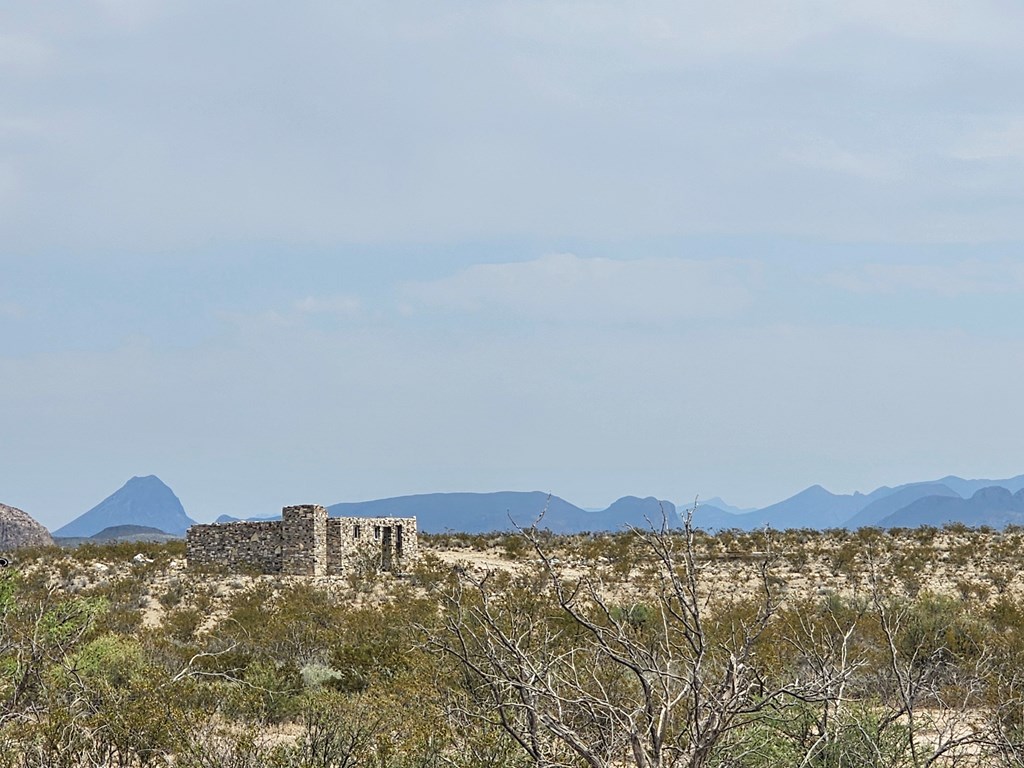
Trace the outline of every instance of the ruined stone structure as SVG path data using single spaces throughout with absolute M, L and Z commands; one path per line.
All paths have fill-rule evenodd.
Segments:
M 358 518 L 354 517 L 330 518 L 324 506 L 314 505 L 285 506 L 282 521 L 239 522 L 192 526 L 187 533 L 187 559 L 190 567 L 209 565 L 254 570 L 261 573 L 306 576 L 340 575 L 352 569 L 370 565 L 385 570 L 399 570 L 417 555 L 417 518 Z

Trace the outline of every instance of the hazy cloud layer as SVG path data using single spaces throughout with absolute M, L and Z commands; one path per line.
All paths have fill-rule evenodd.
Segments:
M 829 276 L 828 280 L 837 286 L 858 292 L 869 293 L 906 294 L 922 293 L 945 297 L 972 295 L 1024 293 L 1024 261 L 1004 259 L 994 260 L 968 259 L 949 263 L 894 264 L 869 263 Z
M 14 302 L 6 302 L 0 301 L 0 318 L 15 319 L 23 317 L 26 311 L 24 307 Z
M 660 3 L 638 7 L 599 2 L 323 4 L 108 2 L 19 5 L 7 13 L 0 48 L 5 127 L 0 127 L 0 223 L 11 254 L 46 253 L 66 249 L 155 251 L 267 239 L 320 246 L 334 242 L 431 242 L 511 236 L 626 238 L 640 236 L 735 232 L 854 238 L 971 242 L 1021 237 L 1020 106 L 1022 11 L 1009 4 L 862 3 L 826 5 L 807 2 Z
M 578 325 L 538 333 L 454 331 L 446 327 L 348 327 L 330 331 L 293 325 L 251 324 L 212 346 L 169 352 L 139 342 L 107 353 L 65 353 L 23 360 L 0 360 L 0 380 L 6 382 L 0 420 L 15 427 L 2 449 L 8 489 L 25 494 L 38 514 L 52 523 L 88 508 L 133 473 L 157 472 L 175 487 L 196 516 L 269 512 L 293 500 L 336 501 L 433 490 L 549 489 L 586 504 L 604 504 L 620 493 L 648 493 L 681 500 L 694 493 L 711 495 L 724 488 L 738 502 L 768 503 L 817 480 L 841 491 L 943 474 L 946 468 L 968 474 L 1015 473 L 1019 432 L 1008 409 L 1024 370 L 1021 339 L 984 340 L 960 332 L 781 326 L 645 332 Z M 75 473 L 53 483 L 54 467 Z
M 324 314 L 350 316 L 357 315 L 363 309 L 362 302 L 357 296 L 339 296 L 335 295 L 322 297 L 308 296 L 298 301 L 295 306 L 299 312 L 310 314 Z
M 1021 252 L 1024 230 L 1023 9 L 1010 2 L 930 3 L 727 0 L 717 3 L 568 1 L 294 3 L 88 0 L 15 4 L 4 12 L 0 51 L 0 499 L 57 524 L 97 502 L 133 474 L 159 473 L 198 517 L 266 512 L 291 501 L 331 502 L 417 491 L 540 488 L 597 507 L 626 492 L 676 499 L 720 494 L 736 504 L 764 504 L 816 481 L 840 491 L 945 474 L 1010 475 L 1023 471 L 1016 417 L 1024 353 Z
M 475 265 L 448 278 L 406 286 L 405 291 L 413 307 L 473 313 L 511 315 L 523 320 L 566 322 L 595 322 L 608 324 L 661 322 L 693 317 L 715 317 L 739 313 L 748 303 L 747 284 L 756 265 L 732 260 L 700 261 L 664 258 L 622 261 L 605 258 L 582 258 L 572 254 L 557 254 L 526 262 Z

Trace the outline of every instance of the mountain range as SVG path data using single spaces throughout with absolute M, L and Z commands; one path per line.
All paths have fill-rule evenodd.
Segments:
M 375 516 L 416 517 L 419 531 L 430 533 L 442 533 L 448 531 L 475 533 L 512 530 L 516 527 L 528 527 L 534 523 L 558 533 L 572 533 L 597 530 L 620 530 L 627 526 L 645 527 L 652 524 L 660 527 L 663 516 L 671 528 L 682 525 L 674 504 L 652 498 L 623 497 L 604 510 L 587 511 L 558 497 L 539 492 L 499 492 L 494 493 L 442 493 L 407 496 L 362 502 L 336 504 L 328 507 L 330 516 L 371 517 Z M 222 515 L 216 522 L 230 522 L 237 519 Z M 248 519 L 279 519 L 275 517 Z
M 995 528 L 1022 524 L 1024 511 L 1015 506 L 1024 487 L 1024 474 L 1003 480 L 967 480 L 950 475 L 940 480 L 912 483 L 894 487 L 883 486 L 867 494 L 834 494 L 816 485 L 773 505 L 749 512 L 733 513 L 716 506 L 699 504 L 693 514 L 694 526 L 710 530 L 730 529 L 752 530 L 768 526 L 779 529 L 792 528 L 857 528 L 869 526 L 888 528 L 928 525 L 939 526 L 956 521 L 971 526 L 988 525 Z
M 694 526 L 708 530 L 775 528 L 834 528 L 939 526 L 956 521 L 971 526 L 1024 525 L 1024 475 L 1001 480 L 968 480 L 950 475 L 939 480 L 877 488 L 869 493 L 835 494 L 816 484 L 787 499 L 759 509 L 739 509 L 716 497 L 709 503 L 699 503 L 693 513 Z M 332 516 L 417 516 L 420 531 L 432 533 L 451 531 L 474 533 L 508 530 L 533 524 L 561 533 L 623 529 L 628 526 L 660 526 L 663 520 L 672 528 L 683 523 L 675 504 L 653 498 L 623 497 L 605 509 L 586 510 L 559 497 L 541 492 L 505 492 L 489 493 L 439 493 L 335 504 L 327 508 Z M 93 537 L 105 529 L 120 526 L 139 526 L 180 537 L 193 523 L 172 490 L 155 476 L 133 477 L 122 488 L 84 514 L 53 533 L 57 537 Z M 224 514 L 216 522 L 230 522 L 238 519 Z M 279 519 L 279 514 L 266 517 L 245 519 Z

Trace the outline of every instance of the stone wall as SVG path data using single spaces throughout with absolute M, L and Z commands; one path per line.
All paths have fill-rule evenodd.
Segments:
M 324 576 L 327 572 L 327 510 L 321 505 L 298 505 L 284 508 L 282 525 L 283 561 L 283 573 L 290 575 L 311 576 Z
M 187 558 L 190 566 L 221 566 L 231 568 L 253 569 L 265 573 L 279 573 L 282 569 L 282 525 L 275 522 L 240 522 L 236 523 L 192 526 L 187 532 L 186 545 Z
M 353 568 L 360 569 L 372 565 L 382 570 L 400 570 L 415 559 L 418 553 L 417 518 L 402 518 L 384 517 L 370 518 L 344 517 L 327 519 L 328 574 L 341 574 Z
M 346 537 L 352 535 L 352 526 L 342 526 L 342 518 L 328 518 L 327 523 L 327 553 L 328 575 L 334 576 L 341 575 L 345 572 L 346 564 L 345 554 L 348 548 Z
M 364 572 L 369 567 L 393 571 L 403 570 L 418 554 L 417 518 L 355 518 L 329 518 L 326 509 L 319 505 L 299 505 L 284 508 L 282 521 L 246 522 L 193 526 L 187 533 L 187 558 L 190 566 L 210 565 L 251 569 L 264 573 L 306 576 L 340 575 L 351 571 Z

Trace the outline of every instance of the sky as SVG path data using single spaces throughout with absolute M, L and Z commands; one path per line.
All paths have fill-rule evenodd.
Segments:
M 44 3 L 0 3 L 0 498 L 54 528 L 90 508 L 134 475 L 156 474 L 173 488 L 193 518 L 270 514 L 291 503 L 332 503 L 436 491 L 542 490 L 592 508 L 630 494 L 685 502 L 718 495 L 741 507 L 768 505 L 815 483 L 841 493 L 945 476 L 1001 478 L 1024 473 L 1021 395 L 1024 366 L 1024 7 L 1015 2 L 820 2 L 816 0 L 407 2 L 60 0 Z

